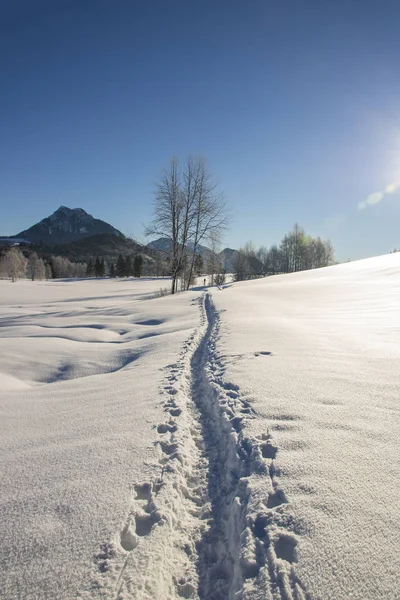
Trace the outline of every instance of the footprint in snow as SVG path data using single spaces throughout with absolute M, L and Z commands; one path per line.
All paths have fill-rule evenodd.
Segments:
M 182 412 L 183 411 L 179 408 L 173 408 L 169 410 L 171 416 L 176 417 L 180 416 Z
M 287 503 L 288 502 L 286 497 L 283 491 L 279 489 L 275 489 L 274 491 L 268 494 L 268 497 L 266 502 L 265 503 L 267 507 L 272 509 Z
M 167 393 L 171 395 L 175 395 L 177 394 L 177 390 L 174 388 L 170 386 L 165 386 L 164 389 Z
M 275 459 L 276 455 L 278 451 L 278 447 L 274 445 L 271 441 L 272 435 L 268 432 L 261 435 L 256 438 L 259 441 L 265 442 L 261 444 L 260 448 L 263 458 L 270 459 Z
M 129 552 L 136 548 L 139 542 L 139 539 L 130 522 L 128 522 L 125 526 L 121 533 L 120 539 L 120 543 L 122 547 L 125 551 Z
M 290 563 L 297 562 L 298 559 L 297 554 L 297 540 L 293 534 L 281 531 L 276 536 L 273 540 L 273 547 L 275 554 L 278 559 L 282 559 Z M 265 540 L 269 546 L 269 537 L 267 533 L 267 528 L 270 524 L 271 520 L 268 515 L 259 514 L 254 521 L 253 530 L 255 537 L 261 540 Z
M 177 425 L 174 423 L 162 423 L 164 424 L 159 424 L 157 427 L 157 432 L 160 434 L 170 433 L 174 433 L 177 429 Z
M 296 538 L 292 535 L 288 533 L 281 533 L 275 541 L 274 544 L 274 548 L 277 558 L 282 559 L 290 563 L 297 562 L 297 542 Z
M 240 387 L 235 384 L 229 382 L 225 382 L 221 385 L 223 386 L 225 390 L 229 391 L 238 392 Z
M 148 482 L 146 482 L 142 484 L 136 484 L 134 487 L 136 495 L 136 500 L 145 500 L 149 501 L 151 500 L 152 490 L 152 484 Z
M 130 552 L 136 548 L 139 542 L 140 538 L 149 535 L 153 527 L 161 518 L 152 501 L 153 491 L 157 492 L 157 484 L 153 484 L 149 482 L 134 485 L 135 495 L 135 500 L 139 508 L 137 511 L 130 515 L 120 535 L 120 544 L 125 551 Z M 140 501 L 145 501 L 144 505 Z
M 153 513 L 151 514 L 136 514 L 131 517 L 125 526 L 121 533 L 120 542 L 122 547 L 125 551 L 129 552 L 135 549 L 139 543 L 139 538 L 149 535 L 155 523 L 159 521 L 159 516 Z
M 267 441 L 266 443 L 261 446 L 261 451 L 263 458 L 270 459 L 275 459 L 276 456 L 278 451 L 278 447 L 274 446 L 270 441 Z

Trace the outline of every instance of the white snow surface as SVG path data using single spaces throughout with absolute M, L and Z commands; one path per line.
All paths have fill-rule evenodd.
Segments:
M 217 344 L 223 365 L 224 379 L 236 383 L 240 397 L 247 400 L 258 416 L 247 423 L 248 434 L 252 439 L 268 432 L 277 450 L 275 464 L 278 474 L 274 479 L 288 501 L 286 509 L 291 518 L 287 529 L 295 533 L 297 556 L 293 556 L 296 574 L 310 598 L 341 600 L 400 599 L 398 574 L 400 570 L 400 307 L 400 255 L 394 254 L 323 269 L 238 284 L 213 295 L 217 308 L 222 311 L 220 335 Z
M 310 600 L 370 600 L 399 598 L 400 540 L 399 461 L 400 255 L 396 254 L 330 268 L 245 282 L 158 298 L 152 294 L 169 283 L 155 279 L 0 283 L 0 413 L 1 417 L 0 596 L 6 599 L 93 599 Z
M 119 536 L 130 508 L 133 484 L 149 481 L 160 476 L 157 424 L 166 420 L 159 392 L 165 387 L 163 367 L 177 360 L 184 343 L 198 323 L 198 306 L 192 304 L 192 293 L 149 299 L 152 294 L 170 282 L 152 279 L 136 281 L 101 280 L 66 282 L 0 281 L 0 412 L 1 416 L 0 575 L 0 597 L 7 599 L 74 598 L 91 585 L 93 564 L 101 551 L 101 544 L 115 541 L 121 554 L 125 554 L 119 544 Z M 87 597 L 97 597 L 92 589 Z

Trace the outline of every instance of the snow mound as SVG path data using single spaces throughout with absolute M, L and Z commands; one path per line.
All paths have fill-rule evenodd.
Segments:
M 25 382 L 15 377 L 0 372 L 0 394 L 7 391 L 12 390 L 28 389 L 29 385 Z

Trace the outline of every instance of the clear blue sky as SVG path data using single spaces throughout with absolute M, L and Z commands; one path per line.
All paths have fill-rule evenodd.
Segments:
M 224 244 L 235 248 L 251 239 L 256 245 L 276 243 L 296 220 L 312 234 L 332 238 L 339 260 L 382 254 L 400 245 L 400 188 L 384 194 L 387 185 L 400 181 L 400 0 L 140 0 L 0 0 L 0 195 L 1 213 L 0 234 L 14 234 L 50 214 L 61 204 L 81 208 L 140 238 L 144 224 L 150 220 L 152 195 L 160 171 L 173 154 L 184 157 L 189 153 L 205 156 L 226 195 L 234 218 Z

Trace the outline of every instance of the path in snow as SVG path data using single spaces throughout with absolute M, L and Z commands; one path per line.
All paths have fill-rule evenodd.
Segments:
M 285 494 L 279 485 L 279 472 L 274 461 L 279 450 L 268 431 L 258 438 L 251 438 L 246 433 L 246 421 L 256 416 L 249 403 L 241 397 L 238 387 L 224 380 L 224 365 L 216 349 L 219 333 L 219 318 L 209 294 L 200 298 L 201 325 L 184 344 L 179 361 L 167 367 L 162 393 L 166 420 L 156 425 L 159 435 L 160 475 L 155 481 L 135 482 L 132 492 L 132 504 L 117 541 L 103 544 L 95 559 L 96 572 L 89 594 L 96 590 L 96 597 L 110 597 L 109 577 L 114 581 L 114 598 L 121 600 L 125 598 L 149 599 L 196 598 L 211 600 L 244 599 L 304 600 L 309 598 L 295 571 L 298 538 Z
M 256 416 L 249 403 L 241 398 L 239 387 L 224 381 L 224 365 L 218 354 L 216 346 L 219 335 L 219 317 L 208 294 L 205 300 L 208 329 L 192 360 L 193 387 L 192 396 L 201 413 L 202 431 L 209 463 L 208 482 L 208 492 L 212 506 L 210 527 L 206 532 L 199 547 L 200 597 L 213 599 L 274 597 L 290 600 L 294 598 L 307 598 L 304 588 L 295 573 L 297 539 L 287 509 L 287 498 L 279 486 L 279 473 L 273 464 L 279 449 L 268 431 L 258 439 L 249 438 L 246 433 L 246 421 Z

